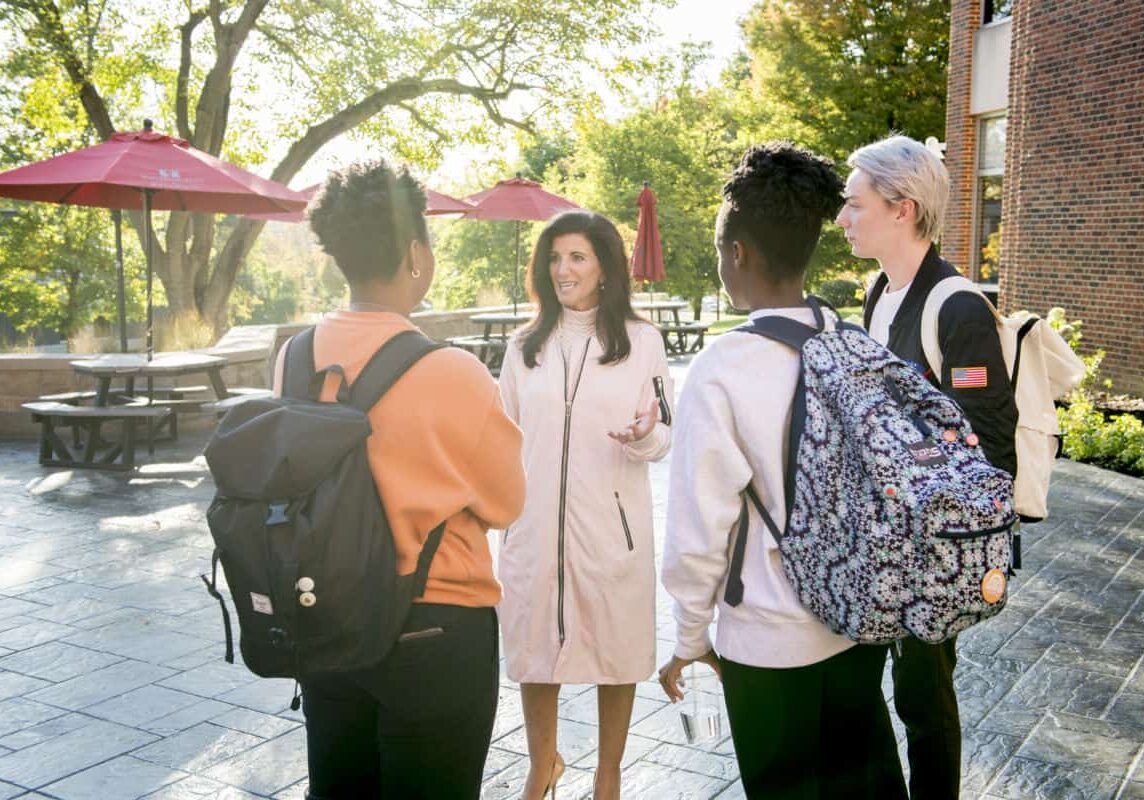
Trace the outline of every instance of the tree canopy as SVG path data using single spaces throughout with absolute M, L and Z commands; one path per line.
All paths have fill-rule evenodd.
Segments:
M 20 79 L 0 99 L 31 120 L 23 134 L 42 137 L 44 155 L 106 138 L 117 129 L 136 129 L 145 111 L 162 127 L 207 152 L 246 166 L 270 163 L 269 177 L 286 184 L 322 147 L 351 130 L 378 143 L 396 159 L 431 166 L 447 144 L 481 140 L 491 123 L 530 129 L 533 115 L 582 87 L 586 67 L 640 38 L 646 18 L 642 13 L 653 0 L 551 0 L 542 4 L 504 0 L 409 0 L 399 3 L 346 0 L 203 0 L 194 3 L 177 0 L 8 0 L 0 9 L 0 22 L 15 45 L 4 58 L 4 70 Z M 221 329 L 240 266 L 265 223 L 243 218 L 222 236 L 215 216 L 174 212 L 155 235 L 156 269 L 174 315 L 196 317 Z
M 949 0 L 915 0 L 911 2 L 890 2 L 886 0 L 761 0 L 743 26 L 751 61 L 750 77 L 743 84 L 765 126 L 841 162 L 854 149 L 896 131 L 923 141 L 930 135 L 943 139 L 949 42 Z
M 647 39 L 650 9 L 672 0 L 429 0 L 115 0 L 5 0 L 0 13 L 0 166 L 11 166 L 99 141 L 115 129 L 136 129 L 144 115 L 202 149 L 287 183 L 330 143 L 343 136 L 370 142 L 393 160 L 410 163 L 426 175 L 452 147 L 487 145 L 496 126 L 517 129 L 519 159 L 491 149 L 478 167 L 484 178 L 519 172 L 615 219 L 631 243 L 638 215 L 636 200 L 645 179 L 657 194 L 668 279 L 657 287 L 697 303 L 719 286 L 712 238 L 721 185 L 749 143 L 785 138 L 842 162 L 853 149 L 897 130 L 920 139 L 944 136 L 949 0 L 760 0 L 743 22 L 743 51 L 725 54 L 717 86 L 696 79 L 697 65 L 714 55 L 699 42 L 636 65 L 627 46 Z M 265 223 L 243 218 L 173 213 L 158 216 L 156 269 L 172 313 L 222 327 L 229 320 L 263 320 L 333 298 L 341 284 L 301 274 L 298 260 L 251 249 Z M 102 211 L 43 208 L 0 233 L 0 311 L 21 312 L 20 324 L 49 323 L 63 330 L 110 309 L 110 242 Z M 508 223 L 461 221 L 434 225 L 440 267 L 432 295 L 435 303 L 455 307 L 510 293 L 513 229 Z M 834 225 L 828 225 L 807 279 L 813 288 L 831 277 L 865 272 Z M 599 76 L 622 95 L 627 111 L 608 110 L 593 99 Z M 287 261 L 295 277 L 284 279 L 273 272 Z M 31 307 L 52 292 L 66 300 Z M 525 226 L 526 256 L 537 226 Z M 50 230 L 67 220 L 68 232 Z M 128 251 L 137 268 L 140 251 Z

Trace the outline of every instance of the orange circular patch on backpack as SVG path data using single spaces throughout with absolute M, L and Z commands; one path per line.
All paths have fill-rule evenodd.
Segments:
M 990 604 L 995 604 L 1004 596 L 1007 584 L 1007 579 L 1003 570 L 995 568 L 988 571 L 985 575 L 981 583 L 981 589 L 982 595 L 985 601 Z

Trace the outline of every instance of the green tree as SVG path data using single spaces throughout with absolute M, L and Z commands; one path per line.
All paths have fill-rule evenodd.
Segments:
M 512 267 L 515 256 L 516 239 L 515 224 L 510 221 L 488 221 L 459 220 L 450 222 L 431 222 L 435 236 L 434 250 L 438 261 L 438 270 L 430 295 L 436 306 L 447 308 L 459 308 L 485 302 L 494 294 L 511 301 L 514 284 Z M 526 134 L 522 131 L 518 136 L 521 154 L 514 169 L 495 159 L 486 171 L 491 175 L 519 174 L 523 177 L 556 186 L 564 176 L 563 169 L 574 149 L 573 139 L 565 133 L 546 133 Z M 527 297 L 526 274 L 532 246 L 540 227 L 540 223 L 521 223 L 520 299 Z
M 515 257 L 515 231 L 513 222 L 496 220 L 460 220 L 446 222 L 431 222 L 435 233 L 434 250 L 439 264 L 430 297 L 436 307 L 459 308 L 487 302 L 492 295 L 505 299 L 511 299 L 514 282 L 511 265 Z M 521 259 L 526 265 L 537 225 L 524 222 L 521 227 Z M 526 267 L 522 264 L 520 273 L 521 297 L 525 294 Z
M 923 140 L 929 136 L 944 137 L 950 0 L 915 0 L 911 2 L 887 2 L 883 0 L 762 0 L 744 22 L 744 30 L 751 59 L 751 74 L 744 86 L 760 109 L 764 127 L 784 129 L 784 134 L 841 162 L 854 149 L 895 131 Z
M 732 89 L 741 145 L 772 139 L 786 139 L 832 158 L 845 173 L 845 159 L 854 149 L 897 131 L 921 140 L 944 135 L 950 0 L 920 0 L 898 3 L 881 0 L 761 0 L 744 21 L 743 29 L 747 48 L 746 59 L 735 58 L 724 73 L 725 84 Z M 834 277 L 859 277 L 867 267 L 853 257 L 840 229 L 828 223 L 808 270 L 807 283 L 813 289 Z
M 527 107 L 577 93 L 588 67 L 639 38 L 651 0 L 552 0 L 543 4 L 494 0 L 410 0 L 398 4 L 347 0 L 161 0 L 157 2 L 92 0 L 7 0 L 0 8 L 0 24 L 18 44 L 5 57 L 9 67 L 38 64 L 39 72 L 23 70 L 26 77 L 49 73 L 66 89 L 24 87 L 22 103 L 81 110 L 85 122 L 101 140 L 118 128 L 136 128 L 145 98 L 161 98 L 152 115 L 160 124 L 204 151 L 250 167 L 271 160 L 270 177 L 286 184 L 326 144 L 352 131 L 377 142 L 397 158 L 430 166 L 447 144 L 481 140 L 491 123 L 529 128 Z M 244 259 L 265 223 L 243 218 L 221 237 L 215 216 L 175 212 L 154 235 L 155 268 L 176 319 L 202 320 L 218 330 L 225 326 L 228 302 Z M 508 99 L 523 98 L 521 115 L 505 110 Z
M 98 318 L 111 322 L 117 319 L 115 263 L 107 213 L 96 209 L 40 204 L 19 204 L 17 214 L 0 222 L 0 293 L 0 309 L 19 331 L 42 325 L 67 337 L 74 335 L 80 328 Z M 127 282 L 129 309 L 137 314 L 141 308 L 141 259 L 134 252 L 127 258 L 125 272 L 134 277 Z
M 715 215 L 721 202 L 720 188 L 741 154 L 736 138 L 737 123 L 727 96 L 719 89 L 701 90 L 692 85 L 692 75 L 700 54 L 697 50 L 685 49 L 679 62 L 662 66 L 658 79 L 660 93 L 655 103 L 613 123 L 588 110 L 582 113 L 575 127 L 578 144 L 567 168 L 569 193 L 621 224 L 633 236 L 638 223 L 638 196 L 645 180 L 657 195 L 657 209 L 667 279 L 655 288 L 690 300 L 697 315 L 702 297 L 718 289 L 717 258 L 713 243 Z

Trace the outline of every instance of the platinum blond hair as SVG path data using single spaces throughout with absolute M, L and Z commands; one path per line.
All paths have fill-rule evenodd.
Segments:
M 919 236 L 930 241 L 937 239 L 941 232 L 949 193 L 949 175 L 941 159 L 918 141 L 903 135 L 893 135 L 854 151 L 846 161 L 851 168 L 860 169 L 868 176 L 872 188 L 887 201 L 892 203 L 911 200 L 917 205 L 916 225 Z

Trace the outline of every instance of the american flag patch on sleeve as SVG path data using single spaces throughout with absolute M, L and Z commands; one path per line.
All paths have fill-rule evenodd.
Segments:
M 951 387 L 960 389 L 975 388 L 983 388 L 987 387 L 987 368 L 983 366 L 971 367 L 951 368 Z

